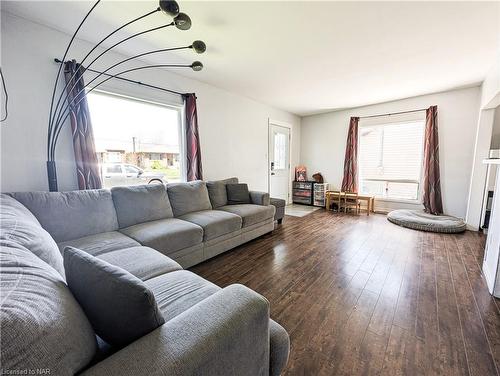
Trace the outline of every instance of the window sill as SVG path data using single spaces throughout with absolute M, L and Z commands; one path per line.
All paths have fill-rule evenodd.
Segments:
M 384 202 L 399 203 L 412 205 L 416 205 L 416 206 L 424 204 L 419 200 L 410 200 L 398 199 L 384 198 L 380 198 L 375 196 L 375 200 L 378 202 Z

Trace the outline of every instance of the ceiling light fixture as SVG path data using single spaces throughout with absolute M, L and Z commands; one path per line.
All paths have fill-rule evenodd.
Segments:
M 179 6 L 176 1 L 164 0 L 160 0 L 159 3 L 159 7 L 163 12 L 172 17 L 176 17 L 179 13 Z
M 201 54 L 205 52 L 206 50 L 206 45 L 203 41 L 197 40 L 192 43 L 191 48 L 193 48 L 196 53 Z
M 203 69 L 203 65 L 201 62 L 197 61 L 196 61 L 191 64 L 191 67 L 194 72 L 195 71 L 200 71 Z
M 187 14 L 183 13 L 179 13 L 174 19 L 175 26 L 180 30 L 189 30 L 191 27 L 191 20 L 190 18 Z

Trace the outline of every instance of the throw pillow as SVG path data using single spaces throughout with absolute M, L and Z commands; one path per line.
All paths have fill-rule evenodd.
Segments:
M 250 204 L 251 200 L 247 184 L 226 184 L 226 187 L 228 202 L 229 205 L 240 204 Z
M 154 295 L 142 281 L 128 272 L 93 256 L 81 250 L 71 247 L 66 247 L 63 255 L 67 283 L 71 291 L 82 308 L 97 334 L 111 345 L 124 346 L 152 331 L 164 323 L 164 319 L 158 308 Z

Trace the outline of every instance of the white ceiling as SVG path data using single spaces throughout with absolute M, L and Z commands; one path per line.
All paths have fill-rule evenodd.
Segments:
M 187 44 L 196 39 L 204 40 L 208 47 L 206 54 L 194 57 L 188 50 L 178 54 L 177 61 L 201 60 L 206 68 L 201 72 L 181 71 L 188 76 L 297 114 L 302 115 L 393 100 L 481 83 L 500 51 L 500 2 L 253 2 L 230 2 L 180 1 L 181 11 L 189 14 L 193 22 L 192 30 L 182 32 L 177 30 L 159 31 L 137 40 L 120 46 L 120 52 L 131 54 L 143 52 L 150 48 L 161 48 Z M 72 33 L 92 3 L 84 1 L 45 2 L 41 1 L 2 1 L 2 10 Z M 157 7 L 157 1 L 108 1 L 101 2 L 81 31 L 81 39 L 96 42 L 112 29 L 137 16 Z M 165 16 L 159 13 L 129 27 L 122 36 L 171 21 Z M 149 58 L 151 62 L 165 61 L 165 57 L 157 56 Z

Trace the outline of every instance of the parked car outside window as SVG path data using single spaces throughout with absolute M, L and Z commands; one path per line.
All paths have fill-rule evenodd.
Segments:
M 103 186 L 106 188 L 110 188 L 116 186 L 138 185 L 143 184 L 166 183 L 165 176 L 164 174 L 145 171 L 138 167 L 130 164 L 116 163 L 106 163 L 101 166 Z
M 115 165 L 108 165 L 106 168 L 106 173 L 111 174 L 122 173 L 122 169 L 121 165 L 117 164 Z
M 139 168 L 132 165 L 125 165 L 125 170 L 127 174 L 137 174 L 141 173 L 142 170 Z

